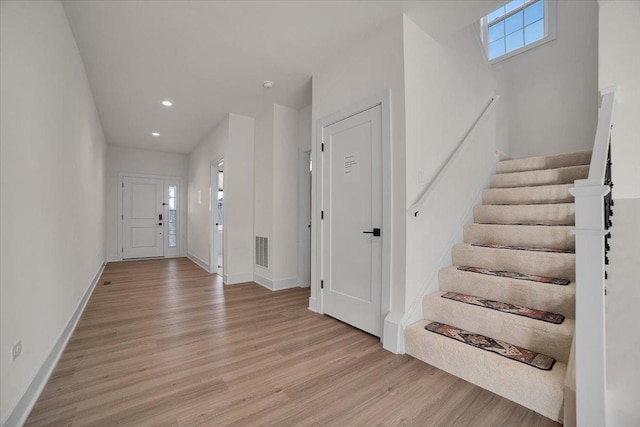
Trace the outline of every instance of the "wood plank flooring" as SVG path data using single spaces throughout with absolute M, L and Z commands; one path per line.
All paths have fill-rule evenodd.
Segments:
M 410 357 L 391 354 L 383 349 L 378 339 L 329 317 L 316 314 L 307 309 L 309 289 L 295 289 L 273 292 L 253 283 L 225 286 L 217 275 L 210 275 L 186 258 L 113 263 L 107 266 L 61 359 L 27 421 L 26 426 L 242 426 L 262 425 L 283 426 L 467 426 L 558 426 L 554 422 L 527 409 Z

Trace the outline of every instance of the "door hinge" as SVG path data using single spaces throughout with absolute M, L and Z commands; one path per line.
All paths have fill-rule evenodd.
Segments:
M 324 218 L 324 212 L 322 209 L 321 214 L 321 220 L 325 219 Z
M 122 247 L 121 250 L 122 254 L 124 250 Z
M 321 280 L 321 289 L 325 288 L 324 287 L 323 280 Z
M 122 188 L 124 188 L 124 182 L 122 182 Z
M 121 217 L 122 221 L 124 219 L 122 214 Z
M 324 152 L 324 143 L 321 143 L 321 151 Z

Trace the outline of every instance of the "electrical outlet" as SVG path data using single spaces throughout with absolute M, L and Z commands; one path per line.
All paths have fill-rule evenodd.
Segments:
M 22 343 L 20 339 L 14 346 L 13 345 L 11 356 L 11 362 L 13 363 L 20 355 L 22 351 Z

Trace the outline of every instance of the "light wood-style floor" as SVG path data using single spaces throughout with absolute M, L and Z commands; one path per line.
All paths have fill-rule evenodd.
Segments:
M 224 287 L 218 276 L 208 274 L 186 258 L 115 263 L 108 265 L 58 365 L 27 421 L 26 426 L 231 426 L 269 425 L 276 426 L 374 426 L 393 425 L 438 426 L 558 426 L 553 421 L 408 356 L 394 355 L 382 349 L 378 339 L 329 317 L 316 314 L 307 309 L 309 289 L 296 289 L 273 292 L 252 283 Z

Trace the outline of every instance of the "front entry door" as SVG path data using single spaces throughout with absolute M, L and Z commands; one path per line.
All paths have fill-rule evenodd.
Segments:
M 123 211 L 122 216 L 123 250 L 122 259 L 157 257 L 164 257 L 163 220 L 163 199 L 164 183 L 163 179 L 134 177 L 123 177 Z
M 382 226 L 382 192 L 381 105 L 372 108 L 323 128 L 322 207 L 323 211 L 322 230 L 322 275 L 323 285 L 322 296 L 323 312 L 376 336 L 381 336 L 382 330 L 381 296 Z

